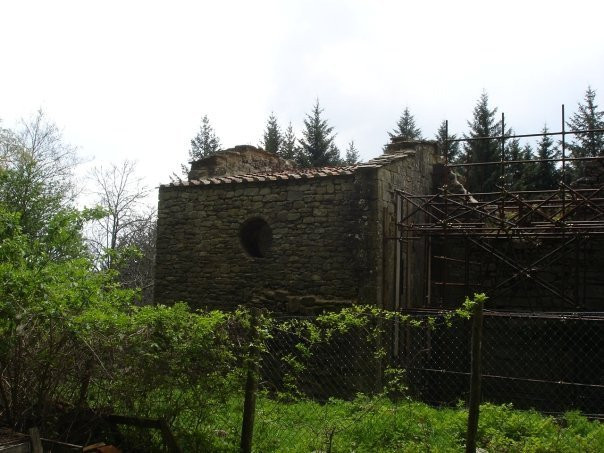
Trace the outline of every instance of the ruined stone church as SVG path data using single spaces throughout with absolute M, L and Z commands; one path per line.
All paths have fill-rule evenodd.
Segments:
M 434 143 L 393 141 L 382 155 L 366 163 L 351 166 L 300 169 L 273 154 L 251 146 L 239 146 L 192 163 L 187 180 L 161 185 L 159 192 L 157 251 L 155 286 L 155 302 L 162 303 L 184 301 L 195 307 L 232 308 L 243 303 L 253 303 L 281 312 L 309 314 L 358 302 L 390 308 L 396 282 L 394 249 L 385 244 L 395 235 L 395 188 L 417 193 L 429 193 L 432 187 L 432 172 L 438 157 Z

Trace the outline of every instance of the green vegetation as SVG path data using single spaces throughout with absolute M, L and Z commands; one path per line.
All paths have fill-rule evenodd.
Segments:
M 278 154 L 282 148 L 283 144 L 283 135 L 277 121 L 277 119 L 273 112 L 271 113 L 267 121 L 266 126 L 261 144 L 264 149 L 265 150 L 272 153 Z
M 254 452 L 301 452 L 322 451 L 343 452 L 459 452 L 464 450 L 467 412 L 464 408 L 437 408 L 415 401 L 394 402 L 386 398 L 361 396 L 352 401 L 332 400 L 322 404 L 306 400 L 284 402 L 261 396 L 257 404 L 254 440 Z M 570 412 L 558 417 L 544 416 L 534 411 L 514 410 L 511 405 L 482 404 L 478 435 L 478 447 L 490 452 L 601 452 L 604 444 L 604 426 L 596 421 L 590 421 L 575 412 Z M 233 452 L 238 450 L 238 430 L 234 428 L 240 419 L 241 403 L 232 400 L 214 421 L 198 432 L 198 443 L 204 433 L 207 437 L 203 444 L 209 451 Z M 193 441 L 195 436 L 190 436 L 188 441 Z
M 472 121 L 468 121 L 469 133 L 463 135 L 465 139 L 474 139 L 501 135 L 501 122 L 495 119 L 497 108 L 490 108 L 487 93 L 483 91 L 474 109 Z M 471 192 L 475 193 L 497 191 L 497 184 L 502 185 L 498 168 L 491 166 L 473 166 L 466 169 L 467 189 Z M 467 163 L 490 162 L 500 161 L 501 154 L 497 140 L 471 140 L 464 143 L 464 159 Z
M 395 128 L 392 132 L 388 132 L 390 139 L 397 138 L 410 141 L 415 140 L 422 140 L 422 133 L 420 128 L 416 126 L 415 119 L 413 115 L 410 112 L 409 108 L 406 106 L 398 121 Z
M 446 157 L 447 163 L 455 163 L 459 160 L 460 148 L 460 142 L 456 141 L 447 141 L 450 140 L 457 140 L 458 138 L 456 134 L 450 134 L 448 130 L 448 125 L 447 120 L 443 120 L 438 129 L 434 138 L 437 143 L 439 152 L 442 157 Z
M 256 451 L 302 452 L 324 451 L 331 441 L 332 452 L 411 452 L 428 451 L 451 452 L 463 450 L 467 418 L 467 411 L 462 408 L 435 408 L 419 402 L 405 402 L 395 403 L 387 399 L 372 399 L 361 396 L 350 402 L 333 400 L 323 405 L 310 402 L 300 402 L 292 404 L 279 404 L 266 399 L 262 400 L 258 410 L 259 414 L 267 413 L 273 417 L 260 418 L 255 438 Z M 598 452 L 604 444 L 604 426 L 597 422 L 590 422 L 576 413 L 568 413 L 560 418 L 546 417 L 532 411 L 518 411 L 509 406 L 500 406 L 485 404 L 481 408 L 478 438 L 478 446 L 492 452 Z
M 302 132 L 302 137 L 299 141 L 300 145 L 300 151 L 297 157 L 296 163 L 303 167 L 317 167 L 335 165 L 341 165 L 340 153 L 335 143 L 335 133 L 333 133 L 333 128 L 323 116 L 323 111 L 317 99 L 311 113 L 306 115 L 304 122 L 304 129 Z
M 119 247 L 118 220 L 113 221 L 113 239 L 99 250 L 92 250 L 83 233 L 86 224 L 108 216 L 107 209 L 74 210 L 73 206 L 71 174 L 75 159 L 71 148 L 63 145 L 55 127 L 45 123 L 40 113 L 25 134 L 0 129 L 0 422 L 19 431 L 36 424 L 45 436 L 75 442 L 93 439 L 108 440 L 111 434 L 86 420 L 81 414 L 116 414 L 166 420 L 184 451 L 236 451 L 238 447 L 251 314 L 244 310 L 233 313 L 193 311 L 182 302 L 170 306 L 140 306 L 140 290 L 124 280 L 121 264 L 132 250 Z M 303 376 L 312 357 L 328 343 L 347 334 L 355 335 L 354 347 L 363 343 L 374 346 L 366 359 L 373 371 L 386 354 L 380 343 L 382 321 L 396 321 L 411 327 L 445 327 L 458 318 L 468 318 L 474 303 L 486 300 L 484 295 L 475 295 L 474 300 L 467 299 L 460 309 L 437 320 L 427 317 L 420 322 L 407 316 L 359 305 L 309 320 L 276 321 L 261 316 L 257 347 L 264 353 L 276 329 L 296 339 L 293 350 L 280 357 L 281 383 L 275 392 L 260 394 L 256 413 L 255 450 L 262 451 L 459 451 L 464 443 L 467 413 L 463 408 L 435 408 L 405 399 L 404 369 L 385 369 L 389 383 L 379 396 L 358 396 L 353 400 L 310 401 L 305 394 Z M 481 410 L 478 445 L 491 451 L 597 451 L 604 443 L 604 428 L 572 412 L 558 419 L 502 406 L 485 405 Z M 332 133 L 317 100 L 301 142 L 310 165 L 333 164 L 337 155 Z M 126 429 L 124 441 L 149 451 L 160 451 L 160 438 Z M 212 130 L 204 117 L 206 145 L 219 147 Z M 291 126 L 285 133 L 288 153 L 294 151 L 295 139 Z M 485 94 L 483 111 L 488 124 L 494 112 L 487 107 Z M 553 143 L 543 143 L 543 156 L 549 156 Z M 356 152 L 351 141 L 350 156 Z
M 191 146 L 189 152 L 189 159 L 192 160 L 202 159 L 218 152 L 221 148 L 221 144 L 206 114 L 202 118 L 200 128 L 198 132 L 192 140 L 191 138 Z

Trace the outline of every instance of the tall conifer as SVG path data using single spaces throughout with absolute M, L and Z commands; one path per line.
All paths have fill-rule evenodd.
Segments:
M 300 151 L 298 146 L 296 144 L 296 138 L 291 122 L 290 122 L 288 126 L 283 135 L 278 154 L 285 159 L 291 160 L 295 160 L 297 155 Z
M 483 91 L 474 109 L 472 120 L 467 122 L 470 129 L 469 134 L 464 134 L 464 138 L 471 139 L 482 137 L 486 137 L 488 139 L 479 140 L 474 140 L 466 142 L 464 148 L 464 160 L 469 163 L 473 163 L 499 161 L 501 157 L 500 152 L 500 148 L 497 140 L 489 139 L 488 137 L 497 136 L 501 134 L 501 127 L 500 122 L 495 120 L 495 116 L 497 108 L 490 109 L 488 102 L 488 95 Z M 477 165 L 468 167 L 466 172 L 467 178 L 466 182 L 469 192 L 489 192 L 497 190 L 497 185 L 501 183 L 500 176 L 499 166 L 491 165 Z
M 208 116 L 204 114 L 199 131 L 191 141 L 191 147 L 189 151 L 190 160 L 197 160 L 208 156 L 214 154 L 220 150 L 221 146 L 220 142 L 216 135 L 214 130 L 210 123 Z
M 262 145 L 264 149 L 269 152 L 277 154 L 282 144 L 283 137 L 281 131 L 274 113 L 271 113 L 268 119 L 266 124 L 266 128 L 263 136 Z
M 546 135 L 548 131 L 546 124 L 542 130 L 543 135 L 537 144 L 535 158 L 540 161 L 530 165 L 531 170 L 529 174 L 527 188 L 531 190 L 542 189 L 554 189 L 558 187 L 560 175 L 555 162 L 548 160 L 558 157 L 558 149 L 555 147 L 554 142 L 550 136 Z
M 422 136 L 421 129 L 418 127 L 416 125 L 414 116 L 411 114 L 408 107 L 405 107 L 403 112 L 397 123 L 395 128 L 392 132 L 388 132 L 390 139 L 396 138 L 400 138 L 404 140 L 421 140 Z
M 353 165 L 358 163 L 360 159 L 360 157 L 359 153 L 354 144 L 354 141 L 350 141 L 347 150 L 346 148 L 345 163 L 349 165 Z
M 339 151 L 334 142 L 335 134 L 333 134 L 333 127 L 328 124 L 327 120 L 323 119 L 322 112 L 318 98 L 311 113 L 306 115 L 304 122 L 305 128 L 302 132 L 302 139 L 298 140 L 301 146 L 301 151 L 297 157 L 297 162 L 300 166 L 307 167 L 317 167 L 335 165 L 339 165 L 341 162 Z
M 447 157 L 447 162 L 454 163 L 458 160 L 460 152 L 459 142 L 446 140 L 456 140 L 457 138 L 456 134 L 448 134 L 446 120 L 443 120 L 437 131 L 435 138 L 438 146 L 439 151 L 443 158 Z
M 591 130 L 604 128 L 604 111 L 598 110 L 598 106 L 595 99 L 597 93 L 589 86 L 585 92 L 584 103 L 578 103 L 578 111 L 571 116 L 567 124 L 571 131 Z M 590 132 L 575 135 L 574 140 L 567 146 L 574 158 L 604 156 L 604 133 Z M 583 175 L 583 170 L 585 166 L 585 162 L 577 162 L 573 165 L 576 173 L 575 177 L 579 177 Z

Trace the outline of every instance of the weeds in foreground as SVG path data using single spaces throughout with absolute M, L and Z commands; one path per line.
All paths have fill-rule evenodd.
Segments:
M 435 408 L 423 403 L 411 401 L 394 402 L 386 398 L 370 398 L 362 395 L 352 401 L 330 400 L 322 404 L 310 401 L 283 402 L 261 396 L 258 401 L 253 451 L 262 452 L 405 452 L 458 452 L 464 450 L 467 418 L 467 411 L 463 408 Z M 576 412 L 569 412 L 559 417 L 545 416 L 535 411 L 519 411 L 508 405 L 483 404 L 481 410 L 477 445 L 489 452 L 581 452 L 598 453 L 604 451 L 604 425 L 595 421 L 590 421 Z M 205 430 L 213 439 L 206 439 L 205 445 L 212 445 L 212 451 L 238 451 L 238 433 L 232 430 L 227 433 L 217 426 Z M 238 418 L 237 413 L 221 417 L 235 422 Z

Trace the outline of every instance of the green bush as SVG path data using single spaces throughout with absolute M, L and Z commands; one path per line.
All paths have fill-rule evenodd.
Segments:
M 164 419 L 179 436 L 202 442 L 200 430 L 213 410 L 234 392 L 233 385 L 241 388 L 233 341 L 238 337 L 231 332 L 240 323 L 237 315 L 218 312 L 193 312 L 185 305 L 136 307 L 136 291 L 120 288 L 111 270 L 97 271 L 82 242 L 81 227 L 87 217 L 75 211 L 62 211 L 51 219 L 43 235 L 35 238 L 21 231 L 19 214 L 9 212 L 0 206 L 0 375 L 0 411 L 6 425 L 22 430 L 33 424 L 40 425 L 48 436 L 62 436 L 64 427 L 59 419 L 67 413 L 77 418 L 78 411 L 89 408 L 99 412 Z

